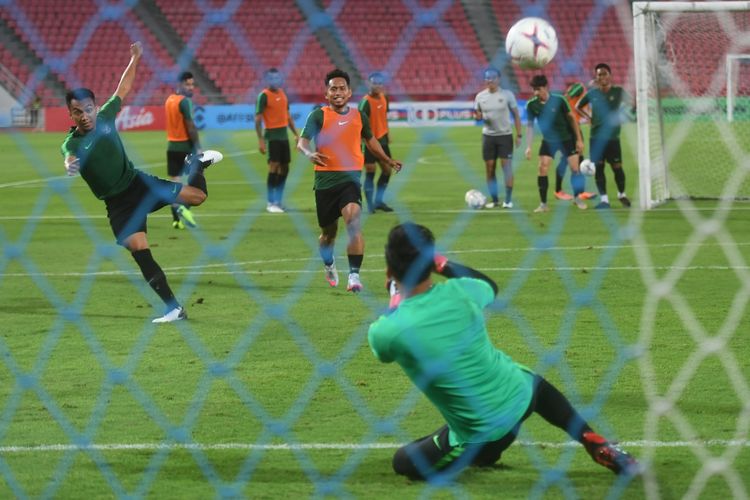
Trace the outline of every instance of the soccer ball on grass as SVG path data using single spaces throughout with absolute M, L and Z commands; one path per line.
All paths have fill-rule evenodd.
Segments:
M 539 69 L 549 63 L 555 56 L 558 46 L 558 39 L 555 29 L 544 19 L 533 17 L 528 17 L 520 20 L 511 27 L 506 36 L 505 43 L 506 52 L 514 63 L 523 69 Z
M 594 176 L 596 169 L 595 163 L 588 159 L 584 159 L 580 164 L 579 168 L 581 173 L 588 176 Z
M 465 195 L 465 201 L 468 207 L 472 209 L 479 209 L 483 208 L 486 202 L 486 198 L 478 189 L 472 189 L 467 191 Z

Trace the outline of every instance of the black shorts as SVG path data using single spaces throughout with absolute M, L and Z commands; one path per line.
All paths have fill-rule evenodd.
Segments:
M 186 170 L 185 160 L 189 153 L 177 151 L 167 151 L 167 172 L 169 177 L 181 177 Z
M 620 139 L 602 140 L 590 139 L 590 158 L 592 162 L 597 163 L 606 161 L 611 164 L 622 163 L 622 157 Z
M 513 138 L 512 134 L 508 135 L 495 136 L 483 135 L 482 138 L 482 156 L 484 161 L 494 160 L 498 158 L 503 159 L 512 159 L 513 153 Z
M 361 206 L 361 189 L 359 184 L 353 181 L 343 183 L 330 188 L 315 191 L 316 208 L 319 227 L 326 227 L 337 221 L 341 214 L 343 208 L 350 203 L 356 203 Z
M 502 454 L 515 440 L 520 430 L 521 425 L 534 411 L 536 407 L 537 386 L 539 381 L 538 376 L 534 376 L 534 390 L 531 401 L 524 414 L 512 429 L 498 440 L 480 443 L 469 443 L 461 445 L 452 446 L 449 441 L 449 427 L 445 425 L 429 435 L 416 440 L 398 449 L 393 457 L 392 464 L 395 472 L 416 479 L 425 479 L 434 474 L 447 469 L 452 473 L 471 465 L 484 466 L 492 465 L 500 459 Z
M 387 156 L 391 157 L 391 152 L 389 146 L 389 141 L 387 134 L 377 140 Z M 364 164 L 372 164 L 378 161 L 374 154 L 364 145 Z
M 270 140 L 267 145 L 268 147 L 268 162 L 274 162 L 282 164 L 289 164 L 291 159 L 290 145 L 288 140 Z
M 122 192 L 104 200 L 110 225 L 118 244 L 123 245 L 125 240 L 134 233 L 147 231 L 147 215 L 165 206 L 176 202 L 183 184 L 169 181 L 138 171 L 136 176 L 128 187 Z
M 561 141 L 563 142 L 555 141 L 547 141 L 543 139 L 538 152 L 539 156 L 548 156 L 553 158 L 558 151 L 562 152 L 563 156 L 568 157 L 577 154 L 575 140 Z

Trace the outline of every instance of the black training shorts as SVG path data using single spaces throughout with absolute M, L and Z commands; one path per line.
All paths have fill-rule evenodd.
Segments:
M 186 170 L 185 159 L 189 153 L 185 152 L 175 151 L 167 151 L 167 172 L 169 177 L 181 177 Z
M 123 245 L 125 240 L 134 233 L 147 231 L 147 215 L 165 206 L 176 202 L 183 184 L 166 180 L 138 171 L 136 176 L 128 187 L 120 193 L 104 200 L 110 225 L 115 236 L 118 244 Z
M 497 158 L 504 159 L 512 159 L 513 155 L 513 138 L 512 134 L 495 136 L 483 135 L 482 138 L 482 156 L 484 161 L 496 160 Z
M 288 140 L 271 140 L 267 142 L 268 152 L 268 162 L 275 162 L 281 164 L 289 164 L 291 159 L 290 144 Z
M 604 140 L 590 139 L 590 158 L 592 162 L 597 163 L 605 161 L 611 164 L 617 164 L 622 163 L 622 157 L 620 139 Z
M 563 156 L 568 157 L 577 154 L 575 140 L 561 141 L 547 141 L 543 139 L 538 152 L 539 156 L 548 156 L 554 158 L 557 151 L 562 152 Z
M 391 152 L 389 146 L 389 141 L 387 134 L 377 140 L 387 156 L 391 157 Z M 372 164 L 378 161 L 374 154 L 364 145 L 364 164 Z
M 319 227 L 326 227 L 337 221 L 341 214 L 344 207 L 350 203 L 356 203 L 361 206 L 361 189 L 359 184 L 352 181 L 339 184 L 330 188 L 315 191 L 316 208 Z

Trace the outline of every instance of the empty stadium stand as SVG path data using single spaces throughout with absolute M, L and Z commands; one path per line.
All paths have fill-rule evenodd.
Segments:
M 126 3 L 110 4 L 89 0 L 78 0 L 75 9 L 57 0 L 31 0 L 0 7 L 0 21 L 45 64 L 64 87 L 88 85 L 99 95 L 110 95 L 127 59 L 127 43 L 138 38 L 146 48 L 134 94 L 139 104 L 161 104 L 172 88 L 173 78 L 180 69 L 175 57 L 175 48 L 165 49 L 165 36 L 157 36 L 145 28 L 156 24 L 143 16 L 158 15 L 161 25 L 166 18 L 171 38 L 176 38 L 182 66 L 193 57 L 217 96 L 196 94 L 196 102 L 248 102 L 254 99 L 262 85 L 263 70 L 277 66 L 286 76 L 286 88 L 293 101 L 321 101 L 324 89 L 322 78 L 327 70 L 337 66 L 350 67 L 355 85 L 372 70 L 384 70 L 392 77 L 389 87 L 396 100 L 469 99 L 481 86 L 480 72 L 497 53 L 497 47 L 482 47 L 479 41 L 498 38 L 478 35 L 462 2 L 381 0 L 375 8 L 370 2 L 321 0 L 308 5 L 291 0 L 259 0 L 194 2 L 179 0 L 148 0 L 137 11 L 129 9 Z M 632 54 L 629 5 L 624 2 L 598 2 L 590 0 L 545 3 L 544 15 L 557 27 L 560 45 L 556 60 L 544 70 L 558 89 L 572 78 L 587 81 L 596 62 L 605 61 L 611 65 L 618 84 L 632 82 Z M 503 34 L 520 17 L 540 14 L 541 6 L 508 0 L 484 2 L 485 11 L 495 15 L 481 24 Z M 35 63 L 1 50 L 2 63 L 24 82 L 30 82 Z M 515 89 L 522 98 L 530 95 L 526 83 L 534 73 L 513 68 Z M 60 89 L 38 87 L 46 105 L 60 105 Z

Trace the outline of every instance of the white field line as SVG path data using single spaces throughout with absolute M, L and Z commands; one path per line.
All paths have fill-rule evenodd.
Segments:
M 503 272 L 507 273 L 522 272 L 576 272 L 584 270 L 589 272 L 596 271 L 637 271 L 642 270 L 667 271 L 671 270 L 692 271 L 704 270 L 725 271 L 750 270 L 750 266 L 717 266 L 609 266 L 601 267 L 597 266 L 565 267 L 500 267 L 496 268 L 490 267 L 481 267 L 476 269 L 483 272 Z M 317 274 L 323 271 L 316 269 L 312 270 L 308 269 L 252 270 L 241 269 L 234 271 L 206 270 L 198 270 L 209 266 L 186 266 L 176 270 L 166 267 L 162 269 L 171 276 L 178 275 L 206 275 L 210 276 L 225 275 L 260 275 L 293 274 Z M 0 273 L 0 277 L 74 277 L 97 276 L 124 276 L 129 275 L 138 276 L 142 274 L 138 271 L 127 271 L 115 270 L 113 271 L 83 272 L 18 273 Z M 361 274 L 377 273 L 382 274 L 386 272 L 384 268 L 359 270 Z M 222 267 L 228 264 L 221 264 Z
M 502 217 L 507 216 L 514 212 L 528 212 L 532 210 L 515 209 L 499 211 L 487 210 L 473 210 L 466 208 L 447 209 L 411 210 L 409 214 L 451 214 L 474 213 L 478 216 L 495 217 Z M 35 216 L 27 215 L 0 215 L 0 220 L 14 221 L 37 220 L 64 220 L 87 219 L 97 219 L 106 220 L 107 215 L 103 212 L 98 214 L 89 214 L 39 215 Z M 715 212 L 717 207 L 693 207 L 689 208 L 669 207 L 659 207 L 658 212 Z M 248 212 L 215 212 L 200 210 L 200 218 L 219 218 L 245 216 Z M 299 213 L 304 212 L 314 213 L 314 206 L 287 208 L 287 211 Z M 737 205 L 731 208 L 732 212 L 750 211 L 750 203 Z M 162 213 L 155 212 L 148 215 L 149 219 L 158 218 L 171 218 L 171 214 L 166 211 Z M 279 214 L 265 213 L 265 204 L 263 208 L 257 208 L 258 216 L 279 218 Z M 627 208 L 619 208 L 615 207 L 608 210 L 624 212 L 639 209 Z M 233 180 L 224 182 L 214 182 L 213 184 L 237 185 Z M 261 185 L 263 181 L 252 184 Z
M 269 264 L 317 261 L 317 257 L 266 259 L 248 261 L 212 263 L 194 266 L 180 266 L 164 267 L 163 270 L 171 275 L 232 275 L 239 274 L 252 275 L 275 274 L 297 274 L 318 273 L 319 269 L 265 269 Z M 707 265 L 707 266 L 598 266 L 548 267 L 485 267 L 477 269 L 484 272 L 541 272 L 558 271 L 575 272 L 583 270 L 590 271 L 636 271 L 646 269 L 659 271 L 674 270 L 690 271 L 705 270 L 727 271 L 748 270 L 750 266 Z M 76 272 L 21 273 L 0 273 L 0 277 L 30 277 L 34 276 L 51 277 L 117 276 L 124 275 L 141 275 L 138 271 L 112 270 L 114 271 Z M 494 253 L 527 252 L 536 250 L 532 247 L 516 247 L 514 248 L 497 248 L 454 250 L 446 252 L 447 255 L 456 255 L 472 253 Z M 572 251 L 634 248 L 639 245 L 584 245 L 582 246 L 558 246 L 544 249 L 550 251 Z M 219 270 L 232 266 L 237 267 L 255 265 L 263 266 L 262 270 L 239 269 L 235 270 Z M 681 243 L 673 244 L 649 245 L 651 249 L 659 248 L 686 247 Z M 384 273 L 383 268 L 362 269 L 360 273 Z M 736 246 L 748 246 L 750 242 L 735 242 Z M 697 246 L 709 246 L 713 243 L 702 243 Z
M 10 445 L 0 446 L 0 454 L 50 452 L 84 451 L 88 450 L 105 451 L 139 451 L 162 450 L 297 450 L 350 450 L 373 449 L 395 449 L 407 443 L 302 443 L 288 444 L 222 443 L 161 443 L 120 443 L 77 445 L 73 444 L 56 444 L 25 446 L 16 446 Z M 624 448 L 678 448 L 701 447 L 750 447 L 750 440 L 723 440 L 714 439 L 698 441 L 649 441 L 639 440 L 618 442 Z M 581 446 L 576 441 L 554 442 L 524 441 L 515 441 L 514 446 L 524 446 L 550 448 L 567 448 Z
M 66 174 L 63 175 L 32 179 L 23 181 L 18 181 L 0 184 L 0 188 L 19 187 L 43 183 L 59 179 L 69 179 L 77 176 L 69 176 Z M 155 163 L 151 163 L 136 165 L 136 168 L 143 170 L 147 170 L 161 166 L 166 166 L 166 162 L 157 162 Z M 248 150 L 246 151 L 240 151 L 223 155 L 226 157 L 235 157 L 257 153 L 259 150 Z M 61 160 L 59 169 L 64 170 Z

